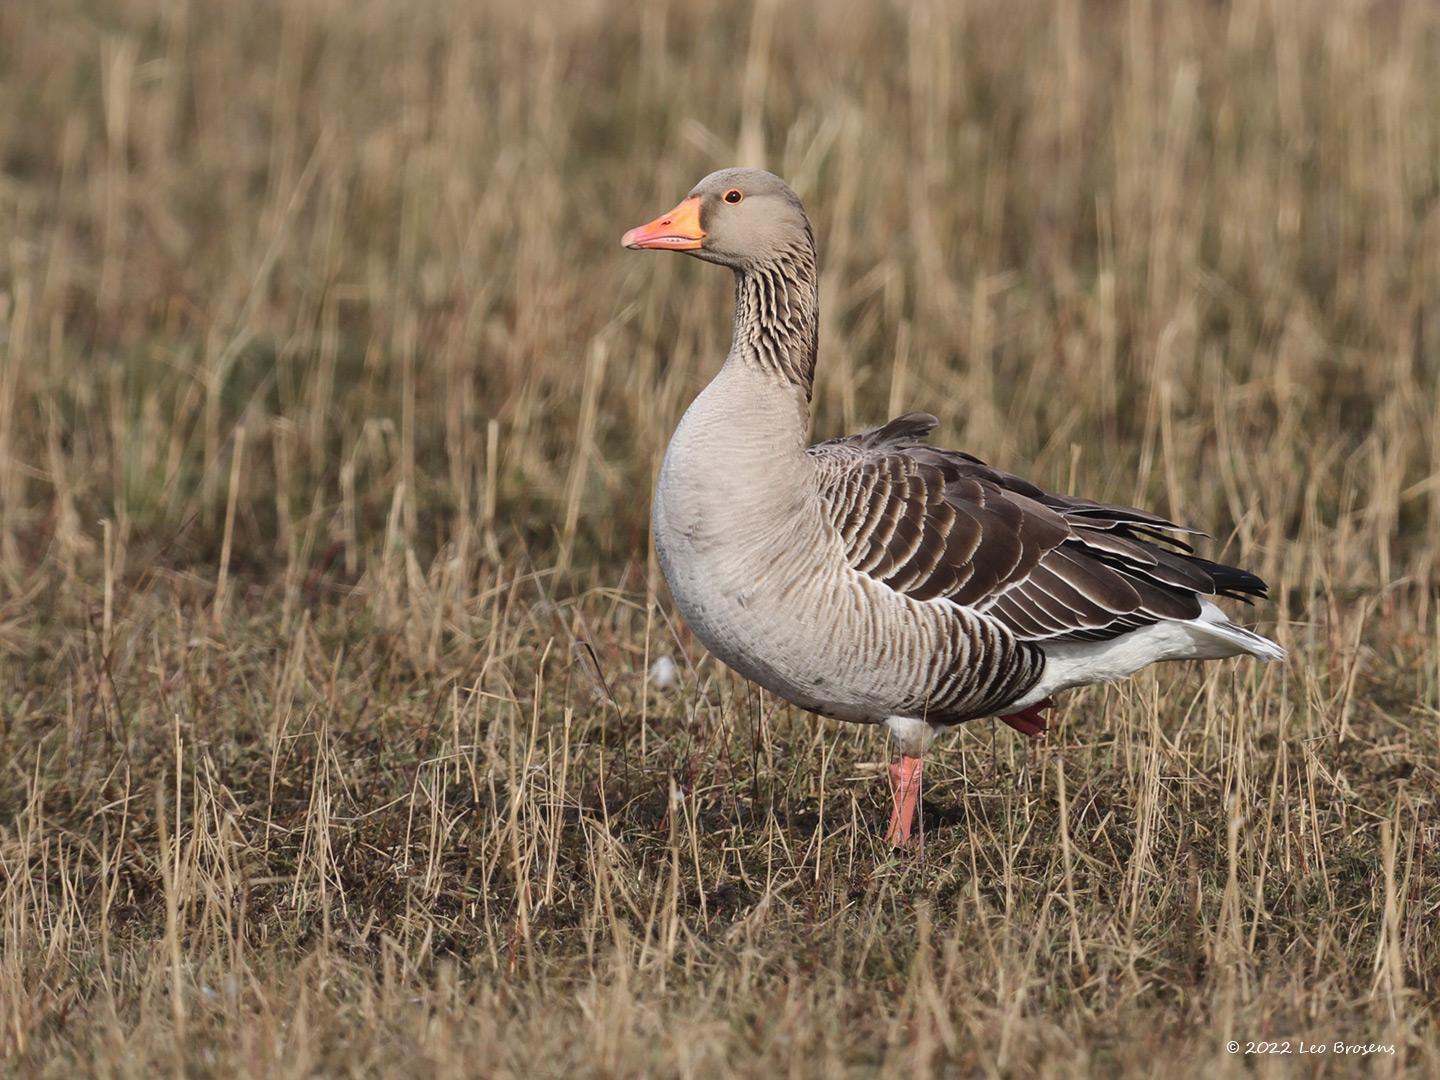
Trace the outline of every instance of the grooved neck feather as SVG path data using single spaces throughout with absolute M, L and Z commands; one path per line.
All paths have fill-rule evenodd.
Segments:
M 807 223 L 805 238 L 759 262 L 736 268 L 736 294 L 732 354 L 786 381 L 802 391 L 807 404 L 811 398 L 818 343 L 818 277 L 814 240 Z

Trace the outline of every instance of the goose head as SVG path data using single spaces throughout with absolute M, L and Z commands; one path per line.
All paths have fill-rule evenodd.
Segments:
M 779 176 L 759 169 L 735 168 L 716 171 L 700 181 L 674 209 L 650 222 L 627 231 L 620 241 L 627 249 L 677 250 L 743 272 L 800 254 L 808 254 L 813 260 L 814 244 L 811 227 L 799 198 Z

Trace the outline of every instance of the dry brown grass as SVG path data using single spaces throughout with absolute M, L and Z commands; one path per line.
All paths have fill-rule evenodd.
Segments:
M 1018 1075 L 1440 1072 L 1440 614 L 1440 8 L 1416 2 L 793 4 L 275 0 L 4 0 L 0 12 L 0 1051 L 10 1075 L 719 1075 Z M 822 244 L 824 312 L 817 431 L 827 435 L 918 406 L 940 414 L 942 439 L 1050 483 L 1151 506 L 1216 530 L 1214 546 L 1270 579 L 1276 602 L 1253 613 L 1292 650 L 1288 665 L 1171 669 L 1068 699 L 1060 729 L 1038 750 L 984 723 L 935 754 L 923 860 L 885 850 L 881 734 L 819 721 L 758 695 L 710 661 L 674 622 L 648 552 L 648 484 L 673 422 L 727 348 L 729 285 L 713 267 L 619 250 L 619 231 L 665 208 L 709 168 L 745 159 L 783 171 L 808 199 Z M 1247 1058 L 1226 1053 L 1227 1039 L 1390 1043 L 1393 1055 Z M 679 662 L 678 689 L 647 686 L 646 667 L 660 655 Z

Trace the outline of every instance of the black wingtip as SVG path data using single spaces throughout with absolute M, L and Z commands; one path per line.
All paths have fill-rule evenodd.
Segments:
M 1268 594 L 1268 587 L 1265 581 L 1254 574 L 1239 568 L 1207 560 L 1197 556 L 1188 556 L 1188 560 L 1205 570 L 1211 577 L 1214 582 L 1214 594 L 1247 602 L 1252 598 L 1266 598 Z

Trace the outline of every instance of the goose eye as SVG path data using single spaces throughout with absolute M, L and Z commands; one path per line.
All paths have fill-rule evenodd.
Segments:
M 733 188 L 726 191 L 723 196 L 724 200 L 728 203 L 733 204 L 737 204 L 742 201 L 743 196 L 742 192 Z

